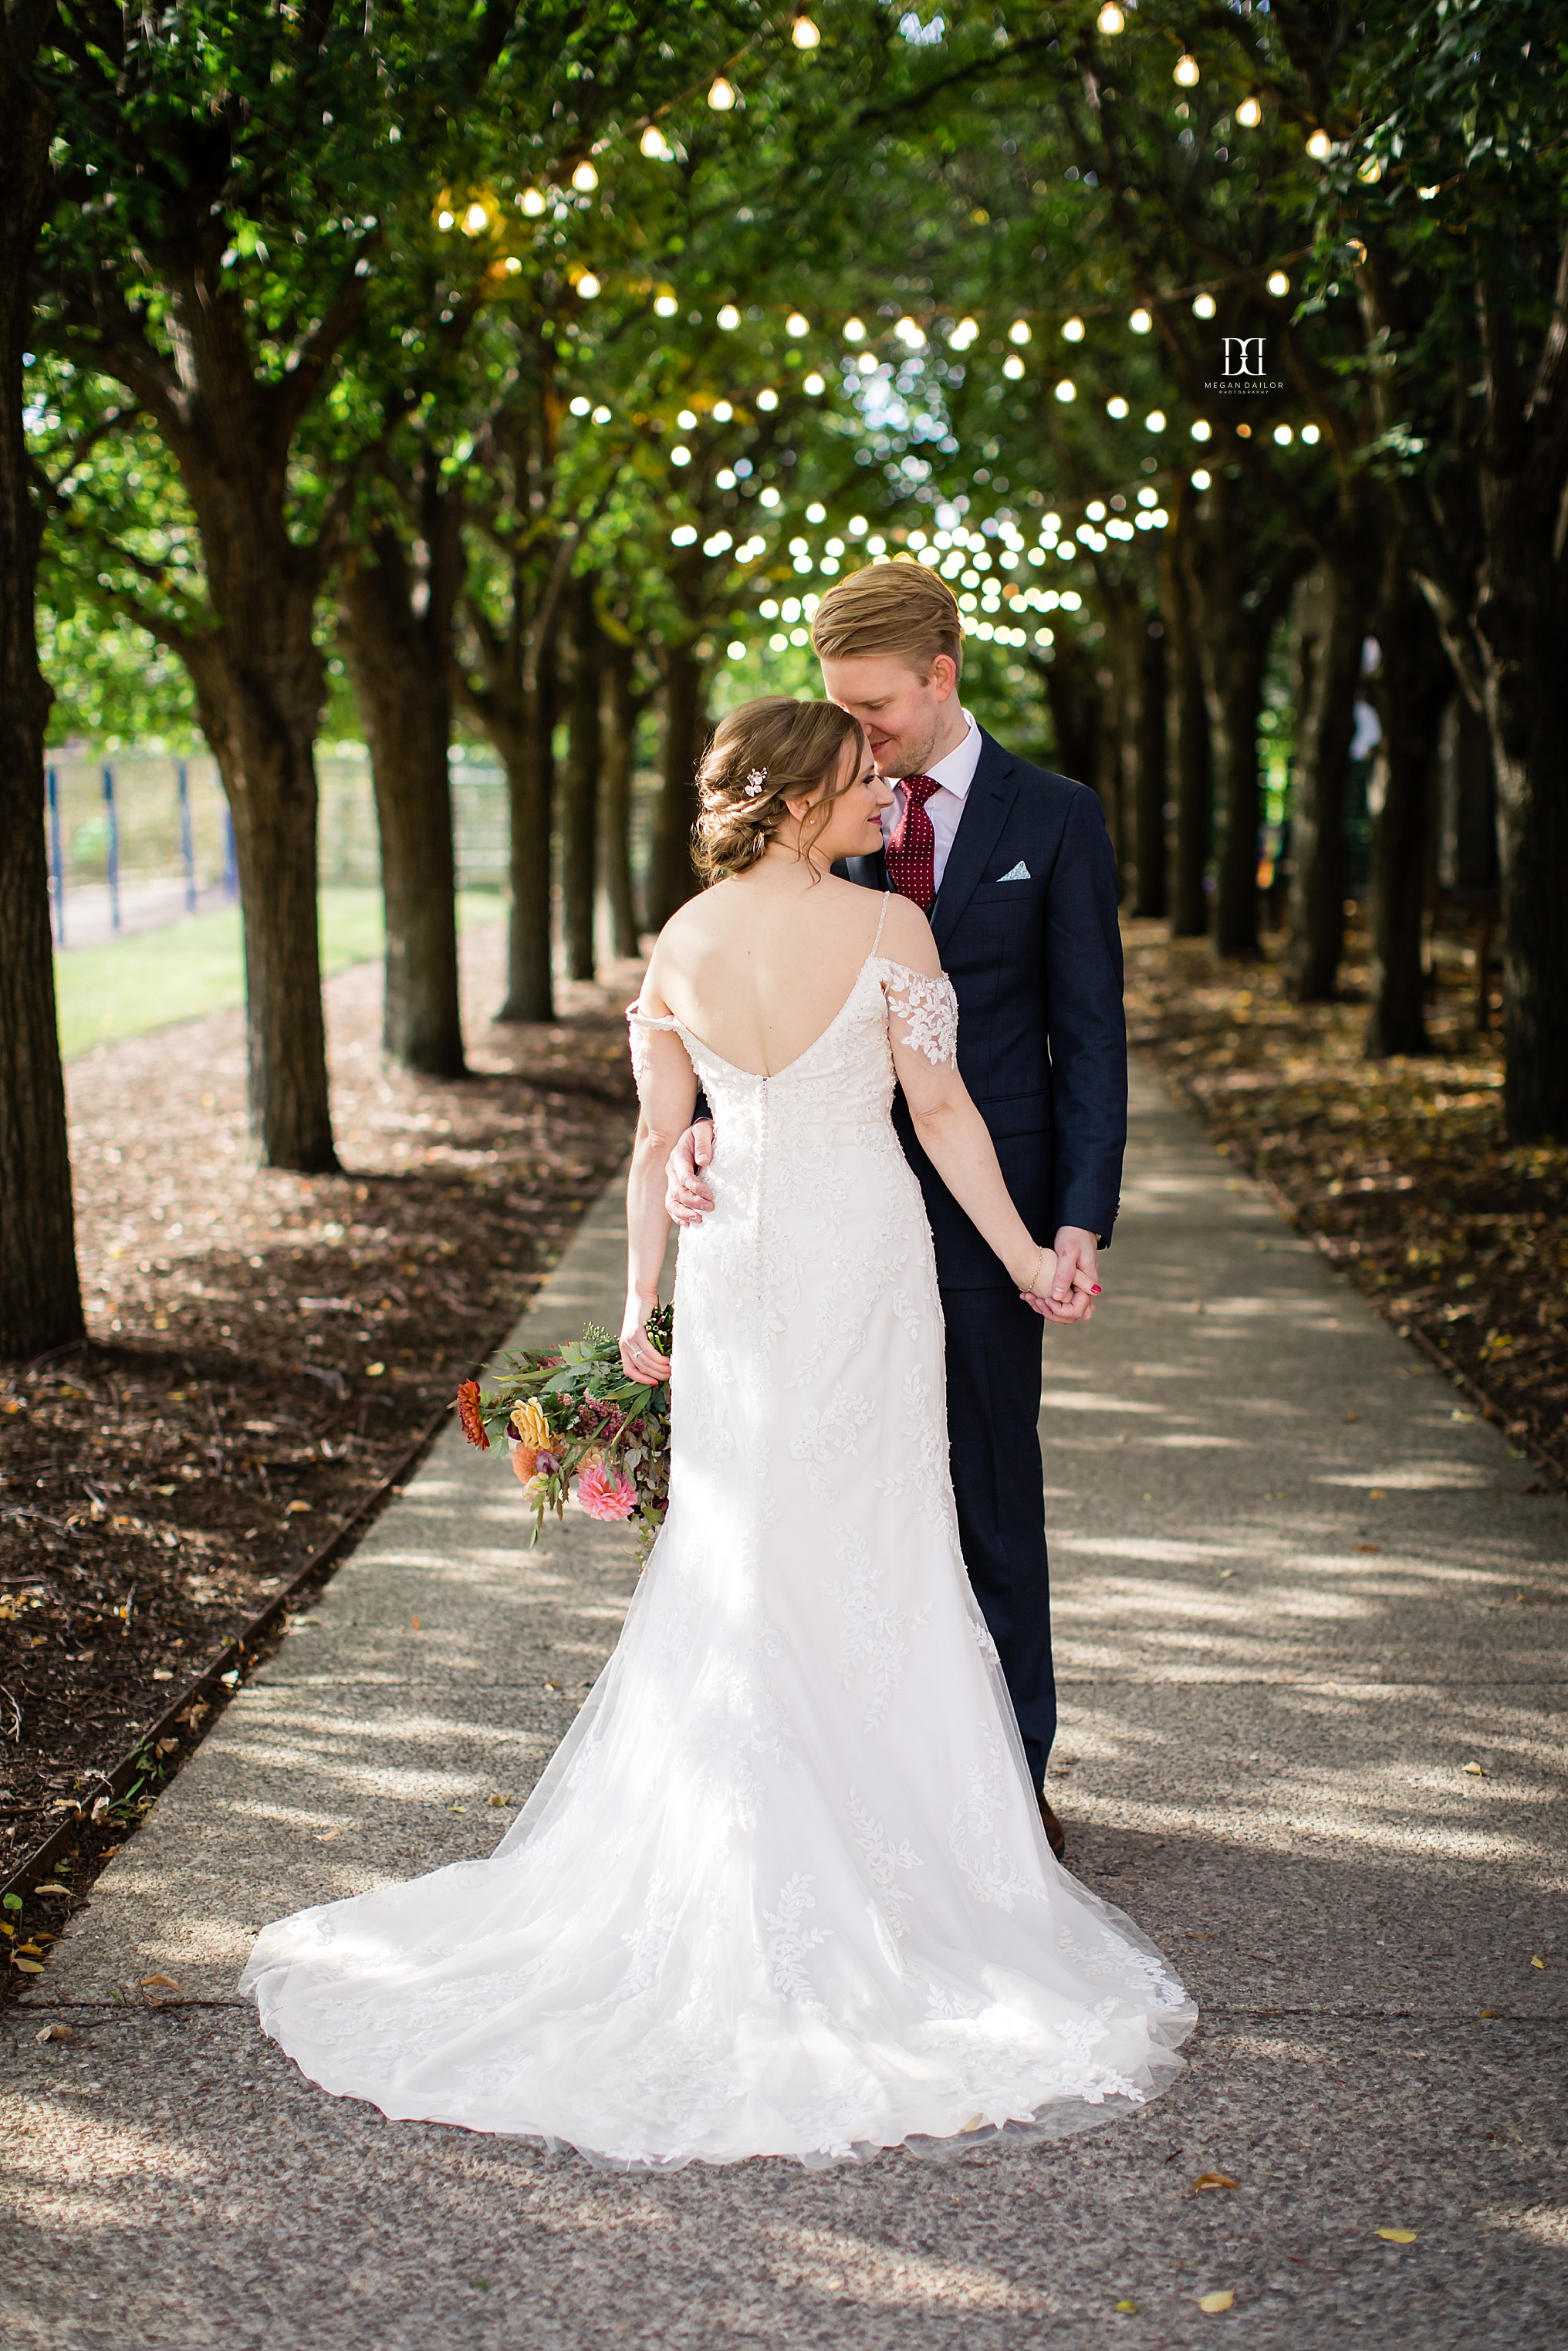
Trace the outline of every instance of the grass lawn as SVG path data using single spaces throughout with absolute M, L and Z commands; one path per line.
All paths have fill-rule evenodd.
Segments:
M 239 1005 L 245 999 L 240 910 L 234 906 L 102 945 L 57 953 L 55 966 L 59 1033 L 63 1057 L 69 1061 L 96 1045 Z M 319 901 L 323 976 L 381 956 L 383 946 L 382 898 L 375 888 L 342 886 L 322 889 Z M 459 927 L 499 918 L 505 903 L 496 893 L 466 892 L 458 895 Z

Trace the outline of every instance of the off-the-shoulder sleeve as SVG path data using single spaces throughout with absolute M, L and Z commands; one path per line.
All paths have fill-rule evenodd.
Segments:
M 958 1009 L 954 986 L 946 974 L 932 977 L 883 957 L 877 965 L 891 1017 L 901 1024 L 901 1041 L 907 1049 L 918 1051 L 935 1066 L 951 1066 L 956 1060 Z
M 678 1025 L 674 1016 L 657 1017 L 643 1015 L 638 1001 L 627 1008 L 630 1054 L 634 1080 L 640 1098 L 644 1094 L 651 1070 L 649 1033 L 658 1031 L 674 1032 Z

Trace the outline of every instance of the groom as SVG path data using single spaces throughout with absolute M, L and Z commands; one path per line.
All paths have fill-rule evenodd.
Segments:
M 1126 1066 L 1115 863 L 1097 799 L 1090 789 L 1010 756 L 967 715 L 957 697 L 964 643 L 958 604 L 934 572 L 902 561 L 876 564 L 837 583 L 818 606 L 811 631 L 828 696 L 860 720 L 879 770 L 895 787 L 881 854 L 849 861 L 849 879 L 909 896 L 925 911 L 959 1005 L 958 1066 L 990 1132 L 1013 1199 L 1034 1234 L 1052 1238 L 1059 1266 L 1045 1319 L 1064 1323 L 1088 1320 L 1100 1291 L 1097 1250 L 1108 1243 L 1117 1209 L 1125 1132 Z M 1000 1658 L 1049 1840 L 1060 1859 L 1065 1836 L 1041 1787 L 1056 1723 L 1039 1419 L 1041 1380 L 1040 1322 L 930 1166 L 900 1096 L 894 1122 L 922 1187 L 934 1238 L 946 1332 L 951 1464 L 964 1560 Z M 699 1172 L 711 1159 L 712 1127 L 701 1123 L 683 1137 L 670 1161 L 669 1213 L 691 1224 L 714 1204 Z

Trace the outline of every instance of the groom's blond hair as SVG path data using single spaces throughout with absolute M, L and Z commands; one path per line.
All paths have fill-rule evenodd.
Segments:
M 874 562 L 837 582 L 821 600 L 811 623 L 811 641 L 821 660 L 839 660 L 883 655 L 904 661 L 924 680 L 938 654 L 946 654 L 962 672 L 963 635 L 960 610 L 950 588 L 935 572 L 906 559 Z

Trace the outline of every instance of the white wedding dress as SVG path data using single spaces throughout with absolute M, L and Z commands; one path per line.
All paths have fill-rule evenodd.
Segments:
M 888 1021 L 936 1064 L 954 1059 L 957 1013 L 950 988 L 872 955 L 836 1019 L 806 1053 L 768 1079 L 733 1068 L 677 1021 L 631 1015 L 634 1064 L 646 1029 L 676 1031 L 716 1116 L 713 1214 L 682 1237 L 675 1296 L 671 1507 L 610 1664 L 497 1854 L 291 1917 L 263 1931 L 244 1975 L 265 2026 L 315 2083 L 387 2114 L 536 2137 L 622 2168 L 777 2155 L 821 2165 L 903 2143 L 925 2153 L 1072 2131 L 1144 2103 L 1171 2081 L 1197 2011 L 1156 1950 L 1050 1855 L 995 1652 L 962 1565 L 948 1470 L 942 1315 L 923 1199 L 889 1121 L 894 1078 Z

